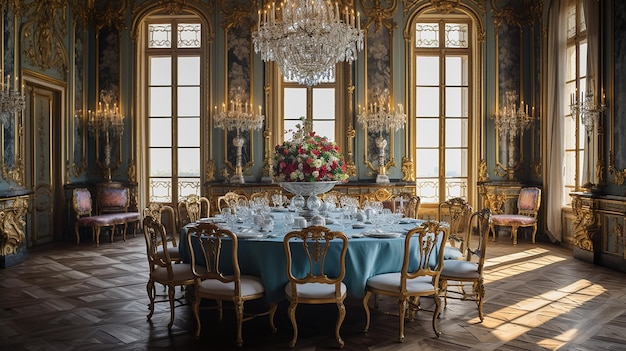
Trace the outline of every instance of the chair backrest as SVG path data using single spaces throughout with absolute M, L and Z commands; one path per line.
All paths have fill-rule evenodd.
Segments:
M 297 296 L 297 284 L 315 283 L 335 284 L 336 290 L 336 294 L 340 294 L 340 285 L 345 275 L 345 260 L 348 244 L 347 236 L 343 233 L 338 231 L 331 231 L 329 228 L 321 226 L 311 226 L 300 230 L 287 233 L 284 237 L 283 241 L 287 259 L 287 275 L 292 284 L 292 296 Z M 341 243 L 338 247 L 330 244 L 333 239 L 340 239 Z M 332 254 L 332 261 L 325 265 L 329 253 Z M 306 265 L 301 264 L 301 259 L 306 259 Z M 293 256 L 299 256 L 298 260 L 294 261 Z M 300 264 L 295 264 L 295 262 L 300 262 Z
M 116 183 L 98 185 L 97 190 L 97 205 L 98 213 L 123 212 L 128 212 L 128 208 L 130 203 L 130 196 L 129 189 L 126 187 Z
M 177 224 L 177 220 L 174 209 L 170 206 L 166 204 L 154 202 L 150 202 L 144 210 L 144 217 L 150 216 L 154 218 L 157 222 L 161 223 L 165 227 L 168 239 L 170 241 L 176 246 L 176 238 L 175 234 L 178 230 Z
M 518 214 L 529 216 L 536 217 L 540 206 L 541 196 L 541 189 L 534 187 L 526 187 L 521 189 L 518 198 L 517 206 L 518 208 Z
M 200 196 L 196 194 L 190 194 L 179 201 L 177 205 L 179 228 L 180 229 L 184 226 L 189 223 L 195 222 L 204 217 L 209 217 L 210 209 L 210 205 L 208 199 L 204 197 Z
M 87 188 L 74 188 L 73 191 L 72 200 L 73 208 L 75 212 L 77 217 L 91 216 L 93 209 L 93 204 L 92 200 L 91 193 Z
M 475 232 L 479 235 L 478 240 L 473 242 L 468 240 L 466 252 L 467 252 L 465 257 L 467 261 L 477 260 L 479 274 L 482 274 L 486 255 L 486 252 L 489 235 L 490 225 L 492 213 L 489 208 L 485 208 L 473 213 L 470 218 L 468 227 L 471 233 Z
M 401 290 L 406 292 L 406 283 L 407 279 L 412 279 L 424 276 L 428 276 L 432 278 L 432 282 L 434 286 L 438 286 L 438 281 L 444 262 L 444 253 L 445 243 L 448 237 L 448 226 L 436 221 L 427 221 L 420 226 L 412 229 L 407 233 L 405 238 L 404 257 L 401 273 Z
M 222 209 L 231 207 L 235 204 L 239 204 L 242 202 L 247 203 L 248 199 L 246 195 L 241 194 L 234 192 L 228 192 L 223 195 L 218 197 L 217 202 L 218 210 L 221 214 Z
M 188 245 L 191 255 L 191 264 L 193 273 L 199 280 L 214 279 L 224 282 L 234 282 L 235 286 L 235 295 L 241 295 L 240 278 L 241 276 L 238 261 L 238 243 L 237 236 L 229 230 L 221 229 L 213 223 L 201 223 L 189 228 L 187 235 Z M 231 267 L 233 271 L 226 274 L 222 271 L 223 265 L 220 264 L 222 258 L 230 260 L 231 265 L 225 265 Z M 222 257 L 222 250 L 226 241 L 230 241 L 230 255 L 226 255 Z
M 464 199 L 459 197 L 455 197 L 440 203 L 438 207 L 438 215 L 437 220 L 441 222 L 448 222 L 450 226 L 449 235 L 450 240 L 461 242 L 461 250 L 464 249 L 463 244 L 467 239 L 467 223 L 472 212 L 472 206 Z
M 406 192 L 402 192 L 394 196 L 394 212 L 400 211 L 405 217 L 418 219 L 418 215 L 419 207 L 421 202 L 421 198 L 413 193 Z
M 383 208 L 388 208 L 393 210 L 393 193 L 385 188 L 380 188 L 372 192 L 364 195 L 365 201 L 374 202 L 380 202 L 383 204 Z
M 148 261 L 150 266 L 150 271 L 153 272 L 159 267 L 166 267 L 168 274 L 167 280 L 173 280 L 173 275 L 172 264 L 173 260 L 171 259 L 168 251 L 164 246 L 167 241 L 167 237 L 165 227 L 160 223 L 156 221 L 154 217 L 150 216 L 146 216 L 143 221 L 143 230 L 146 243 Z M 159 250 L 160 246 L 162 250 Z
M 339 191 L 335 190 L 332 190 L 320 195 L 321 200 L 325 202 L 328 201 L 332 200 L 335 204 L 336 208 L 341 206 L 341 202 L 340 201 L 343 196 L 345 196 L 345 194 Z

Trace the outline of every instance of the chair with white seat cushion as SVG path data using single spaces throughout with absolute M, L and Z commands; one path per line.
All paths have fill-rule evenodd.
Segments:
M 468 239 L 467 222 L 472 212 L 472 207 L 465 199 L 458 197 L 454 197 L 440 203 L 438 207 L 438 215 L 437 220 L 448 222 L 450 226 L 448 241 L 449 245 L 445 248 L 444 259 L 464 259 L 466 244 Z
M 466 301 L 475 301 L 478 308 L 479 316 L 481 323 L 484 319 L 483 312 L 483 305 L 485 293 L 483 274 L 491 218 L 492 214 L 490 208 L 485 208 L 472 214 L 469 221 L 469 233 L 478 233 L 478 238 L 474 240 L 468 240 L 466 247 L 466 254 L 464 260 L 445 260 L 443 268 L 440 276 L 441 292 L 444 297 L 444 306 L 447 306 L 447 297 L 456 298 Z M 467 283 L 471 284 L 471 291 L 465 291 Z
M 298 334 L 298 330 L 295 313 L 298 303 L 313 304 L 336 304 L 338 308 L 338 316 L 335 329 L 336 339 L 340 347 L 345 346 L 340 334 L 340 329 L 346 314 L 344 303 L 347 293 L 347 289 L 343 281 L 345 274 L 345 260 L 348 244 L 347 236 L 341 232 L 334 231 L 322 226 L 311 226 L 298 231 L 293 231 L 286 234 L 283 241 L 287 258 L 287 274 L 289 282 L 285 287 L 285 296 L 290 303 L 288 312 L 293 328 L 293 337 L 289 347 L 295 347 Z M 340 240 L 338 250 L 332 247 L 330 242 L 336 239 Z M 331 261 L 337 264 L 327 264 L 327 257 Z
M 419 297 L 433 297 L 436 305 L 433 315 L 432 322 L 433 329 L 437 337 L 441 334 L 437 328 L 437 321 L 441 307 L 441 303 L 439 295 L 439 278 L 444 262 L 443 256 L 445 244 L 448 236 L 448 226 L 434 221 L 428 221 L 417 227 L 410 230 L 405 237 L 403 264 L 401 271 L 376 275 L 369 278 L 366 285 L 366 293 L 362 301 L 366 316 L 365 333 L 369 330 L 371 317 L 368 302 L 371 295 L 390 296 L 398 299 L 399 334 L 398 341 L 404 342 L 404 324 L 406 315 L 413 319 L 415 311 L 419 310 Z
M 263 283 L 259 277 L 241 274 L 238 261 L 238 243 L 237 236 L 229 230 L 222 229 L 211 223 L 200 223 L 194 226 L 190 226 L 187 235 L 188 245 L 190 249 L 192 271 L 195 278 L 195 297 L 192 308 L 194 313 L 197 325 L 196 336 L 200 336 L 201 326 L 199 313 L 201 299 L 208 299 L 216 301 L 219 318 L 222 321 L 222 301 L 231 301 L 236 315 L 237 330 L 236 343 L 239 348 L 243 345 L 242 330 L 242 323 L 256 317 L 268 315 L 272 332 L 277 332 L 274 323 L 274 317 L 277 305 L 272 303 L 267 311 L 253 315 L 244 313 L 244 303 L 248 301 L 263 298 L 265 291 Z M 221 264 L 227 262 L 232 265 L 232 272 L 223 272 Z M 230 249 L 222 250 L 226 244 L 230 245 Z

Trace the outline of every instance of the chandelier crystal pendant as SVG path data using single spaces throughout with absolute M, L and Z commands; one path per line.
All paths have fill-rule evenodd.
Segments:
M 505 94 L 505 103 L 503 108 L 496 114 L 492 116 L 495 126 L 501 137 L 508 137 L 508 158 L 506 171 L 508 180 L 514 180 L 516 167 L 515 156 L 515 151 L 516 145 L 515 140 L 518 135 L 523 134 L 524 130 L 530 127 L 534 120 L 534 106 L 530 115 L 528 113 L 528 105 L 524 105 L 523 101 L 518 105 L 517 103 L 518 97 L 515 91 L 507 91 Z
M 310 86 L 334 79 L 335 73 L 335 66 L 339 61 L 352 62 L 356 60 L 358 52 L 363 50 L 363 32 L 360 26 L 360 14 L 347 6 L 341 11 L 337 2 L 333 3 L 328 0 L 289 0 L 277 5 L 274 1 L 258 13 L 258 19 L 257 30 L 252 33 L 255 52 L 260 53 L 263 61 L 275 61 L 286 79 L 305 85 Z
M 390 181 L 387 170 L 385 159 L 386 154 L 385 150 L 388 142 L 382 133 L 390 130 L 397 131 L 405 126 L 406 120 L 406 115 L 402 104 L 398 104 L 396 109 L 392 110 L 389 96 L 389 92 L 386 88 L 385 91 L 374 93 L 376 102 L 371 104 L 363 110 L 359 104 L 358 110 L 357 121 L 370 132 L 378 133 L 380 135 L 374 140 L 379 151 L 378 158 L 378 174 L 376 180 L 377 183 L 389 183 Z
M 230 183 L 241 184 L 245 183 L 243 175 L 242 149 L 246 141 L 240 134 L 242 130 L 258 130 L 262 128 L 265 116 L 261 114 L 261 106 L 259 105 L 257 114 L 254 113 L 254 109 L 251 103 L 248 103 L 245 92 L 239 87 L 232 92 L 233 98 L 228 105 L 222 103 L 222 109 L 219 113 L 216 105 L 213 120 L 216 127 L 229 131 L 236 130 L 236 135 L 233 140 L 233 145 L 236 149 L 236 158 L 235 173 L 230 179 Z
M 120 108 L 117 103 L 115 93 L 110 90 L 102 90 L 100 93 L 100 99 L 96 112 L 88 110 L 88 129 L 96 138 L 96 145 L 98 145 L 100 136 L 104 137 L 104 161 L 100 160 L 98 151 L 96 155 L 98 164 L 105 171 L 105 180 L 111 181 L 112 170 L 118 166 L 121 160 L 117 160 L 117 166 L 112 163 L 112 151 L 111 138 L 121 138 L 124 131 L 124 122 L 125 116 L 120 112 Z
M 6 84 L 3 79 L 2 74 L 2 70 L 0 70 L 0 122 L 4 125 L 8 125 L 15 114 L 24 110 L 25 106 L 24 86 L 23 84 L 19 90 L 18 77 L 15 77 L 13 87 L 11 87 L 11 75 L 6 75 Z

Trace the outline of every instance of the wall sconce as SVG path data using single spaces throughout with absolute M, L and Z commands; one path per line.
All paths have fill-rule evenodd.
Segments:
M 508 180 L 513 180 L 516 168 L 515 155 L 516 143 L 515 143 L 517 135 L 523 135 L 524 130 L 530 127 L 534 120 L 534 107 L 532 107 L 531 114 L 528 114 L 528 105 L 524 105 L 522 100 L 518 109 L 517 102 L 518 98 L 515 91 L 507 91 L 505 94 L 505 103 L 503 108 L 496 114 L 492 116 L 495 126 L 501 137 L 508 137 L 508 151 L 507 149 L 508 158 L 506 171 Z
M 124 121 L 125 117 L 121 113 L 117 103 L 115 94 L 109 90 L 102 90 L 100 93 L 100 100 L 96 111 L 88 111 L 88 125 L 89 131 L 96 137 L 96 161 L 99 166 L 104 172 L 105 179 L 110 182 L 112 171 L 118 168 L 121 162 L 121 139 L 124 129 Z M 114 164 L 112 160 L 112 148 L 111 139 L 116 138 L 120 139 L 119 156 Z M 104 137 L 104 160 L 101 159 L 100 150 L 100 137 Z
M 19 88 L 19 80 L 17 76 L 15 77 L 13 87 L 11 87 L 11 75 L 6 75 L 6 84 L 2 76 L 2 70 L 0 70 L 0 121 L 3 125 L 7 125 L 11 119 L 15 116 L 15 114 L 24 110 L 25 106 L 24 86 L 23 83 L 20 90 Z

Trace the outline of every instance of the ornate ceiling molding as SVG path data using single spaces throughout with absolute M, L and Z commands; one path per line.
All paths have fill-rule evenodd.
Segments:
M 360 0 L 361 7 L 367 22 L 363 25 L 366 29 L 371 23 L 375 23 L 375 31 L 378 31 L 381 26 L 386 27 L 389 31 L 393 31 L 398 25 L 393 21 L 393 17 L 397 9 L 397 0 Z

